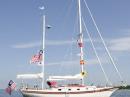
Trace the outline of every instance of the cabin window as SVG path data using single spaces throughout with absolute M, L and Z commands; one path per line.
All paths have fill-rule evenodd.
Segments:
M 76 89 L 79 90 L 81 89 Z
M 61 89 L 58 89 L 58 91 L 61 91 Z

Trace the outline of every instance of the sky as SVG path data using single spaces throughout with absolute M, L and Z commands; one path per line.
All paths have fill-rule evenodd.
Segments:
M 0 65 L 0 88 L 5 88 L 10 79 L 14 80 L 19 85 L 20 80 L 15 78 L 17 74 L 33 73 L 37 73 L 41 72 L 41 67 L 34 64 L 30 64 L 29 62 L 32 56 L 38 52 L 42 47 L 42 15 L 45 14 L 46 16 L 46 25 L 50 25 L 53 27 L 46 30 L 45 53 L 45 75 L 65 75 L 70 74 L 74 75 L 80 72 L 79 57 L 79 49 L 76 42 L 79 33 L 78 31 L 78 26 L 76 21 L 77 19 L 77 9 L 76 0 L 0 0 L 0 60 L 1 58 Z M 89 7 L 99 29 L 116 65 L 124 81 L 130 84 L 129 70 L 130 66 L 130 60 L 129 62 L 130 54 L 130 21 L 129 23 L 130 11 L 129 13 L 130 5 L 129 7 L 130 1 L 128 0 L 85 0 Z M 105 50 L 98 34 L 91 19 L 87 9 L 84 3 L 84 0 L 81 0 L 82 8 L 82 16 L 85 22 L 94 42 L 95 47 L 102 62 L 102 65 L 109 79 L 113 84 L 117 84 L 121 81 Z M 94 83 L 98 85 L 99 84 L 106 83 L 105 78 L 93 50 L 89 39 L 84 27 L 83 26 L 84 40 L 84 58 L 86 62 L 85 69 L 87 72 L 87 78 L 85 78 L 85 83 L 90 84 Z M 40 10 L 39 7 L 43 7 L 44 5 L 44 10 Z

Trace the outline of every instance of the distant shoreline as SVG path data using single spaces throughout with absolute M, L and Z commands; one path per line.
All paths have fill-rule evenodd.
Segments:
M 126 85 L 128 86 L 121 86 L 120 85 L 119 90 L 123 89 L 121 90 L 125 89 L 130 90 L 130 85 Z

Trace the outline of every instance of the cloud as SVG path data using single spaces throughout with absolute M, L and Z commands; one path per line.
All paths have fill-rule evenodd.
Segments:
M 66 45 L 76 43 L 76 40 L 62 40 L 64 41 L 57 40 L 59 41 L 53 40 L 47 40 L 46 43 L 46 45 L 52 45 L 50 46 L 54 45 L 58 45 L 56 46 L 61 45 Z
M 39 41 L 34 42 L 22 43 L 14 45 L 10 46 L 13 48 L 23 49 L 28 48 L 30 48 L 37 47 L 42 45 L 43 44 Z M 46 40 L 46 45 L 51 46 L 55 46 L 66 45 L 76 43 L 76 40 L 62 40 L 64 41 L 56 40 Z
M 74 59 L 76 60 L 68 61 L 63 61 L 59 62 L 49 63 L 45 64 L 48 66 L 59 65 L 66 65 L 64 66 L 69 65 L 69 66 L 74 65 L 78 65 L 79 63 L 79 59 Z M 88 65 L 98 65 L 99 63 L 97 59 L 96 58 L 94 59 L 86 59 L 88 60 L 84 62 Z M 109 62 L 101 58 L 100 59 L 103 65 L 104 64 L 106 63 Z
M 77 40 L 73 40 L 75 39 L 71 40 L 57 40 L 59 41 L 55 40 L 47 40 L 46 43 L 48 45 L 58 45 L 56 46 L 61 45 L 65 45 L 77 43 Z M 93 42 L 101 42 L 101 41 L 97 39 L 93 39 Z M 84 42 L 90 42 L 90 40 L 88 39 L 84 39 Z
M 30 48 L 37 47 L 41 45 L 41 43 L 39 42 L 31 42 L 29 43 L 25 43 L 13 45 L 10 47 L 15 48 L 21 49 Z
M 73 65 L 78 64 L 78 61 L 63 61 L 59 62 L 49 63 L 47 63 L 48 66 L 59 65 Z
M 37 47 L 42 45 L 43 44 L 39 41 L 34 42 L 24 43 L 23 43 L 10 46 L 13 48 L 21 49 L 32 48 Z M 60 41 L 54 40 L 46 40 L 46 45 L 51 46 L 55 46 L 66 45 L 76 43 L 76 40 L 64 40 L 62 41 L 58 40 Z
M 88 65 L 95 65 L 99 64 L 98 60 L 96 59 L 88 59 L 87 62 Z
M 130 37 L 126 36 L 128 37 L 124 37 L 116 39 L 109 39 L 107 40 L 108 44 L 108 48 L 113 51 L 130 51 Z M 76 40 L 61 40 L 63 41 L 57 40 L 46 40 L 46 45 L 51 46 L 56 46 L 69 45 L 74 44 L 78 41 Z M 13 48 L 20 49 L 24 49 L 38 47 L 42 45 L 43 44 L 39 41 L 35 41 L 37 42 L 33 42 L 23 43 L 10 46 Z M 92 41 L 96 42 L 102 42 L 100 40 L 96 39 Z M 84 42 L 91 42 L 87 39 L 85 39 Z M 97 46 L 96 48 L 98 48 Z
M 117 39 L 113 39 L 109 41 L 109 48 L 114 51 L 130 51 L 130 37 L 126 36 L 128 37 L 119 38 Z
M 49 46 L 58 46 L 65 45 L 74 44 L 78 41 L 76 40 L 46 40 L 46 43 L 45 44 Z M 23 49 L 36 47 L 40 46 L 43 44 L 39 41 L 35 41 L 37 42 L 32 42 L 24 43 L 16 44 L 11 46 L 12 48 Z M 102 42 L 100 40 L 96 39 L 92 41 L 96 42 Z M 89 39 L 84 39 L 84 42 L 90 42 Z

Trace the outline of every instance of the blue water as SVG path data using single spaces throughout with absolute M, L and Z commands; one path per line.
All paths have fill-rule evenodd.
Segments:
M 113 93 L 111 97 L 130 97 L 130 90 L 120 90 L 116 91 L 114 94 Z M 5 91 L 6 90 L 0 90 L 0 97 L 23 97 L 22 94 L 18 91 L 13 91 L 11 95 L 7 94 Z
M 130 90 L 117 90 L 117 91 L 113 93 L 111 97 L 130 97 Z

